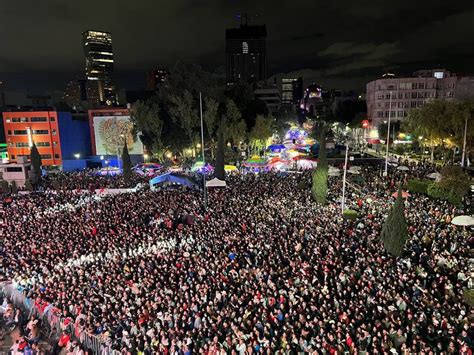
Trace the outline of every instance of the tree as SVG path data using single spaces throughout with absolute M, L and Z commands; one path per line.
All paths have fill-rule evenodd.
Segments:
M 197 110 L 194 106 L 193 97 L 190 91 L 187 90 L 186 89 L 182 95 L 174 95 L 170 97 L 171 106 L 170 110 L 172 119 L 183 129 L 184 133 L 189 140 L 193 146 L 193 151 L 195 155 L 195 148 L 194 150 L 196 135 L 196 129 L 199 125 L 199 118 L 197 112 Z
M 127 183 L 130 179 L 132 175 L 132 166 L 126 140 L 125 143 L 123 147 L 122 157 L 123 171 L 123 175 Z
M 257 150 L 263 149 L 266 145 L 267 140 L 272 136 L 272 129 L 273 117 L 265 117 L 261 115 L 257 115 L 256 119 L 255 124 L 251 130 L 249 135 L 250 143 L 251 147 Z
M 164 123 L 163 119 L 160 116 L 160 109 L 159 105 L 151 100 L 146 101 L 148 102 L 138 101 L 132 106 L 130 119 L 133 124 L 133 133 L 136 138 L 138 134 L 140 139 L 149 151 L 158 156 L 159 160 L 162 160 L 165 148 L 162 138 L 162 134 Z
M 318 165 L 313 173 L 312 182 L 312 194 L 317 203 L 324 205 L 327 203 L 328 179 L 328 167 L 326 145 L 326 127 L 324 124 L 320 126 L 320 133 L 319 144 L 320 142 Z
M 0 193 L 6 194 L 9 193 L 9 186 L 7 181 L 5 180 L 0 180 Z
M 31 182 L 28 178 L 25 183 L 25 189 L 28 191 L 33 191 L 33 187 Z
M 242 118 L 241 112 L 232 99 L 227 99 L 225 105 L 225 112 L 223 116 L 224 120 L 223 135 L 224 133 L 224 140 L 231 140 L 234 145 L 236 145 L 241 141 L 245 140 L 246 132 L 246 125 Z
M 444 100 L 433 100 L 421 107 L 409 111 L 408 117 L 403 121 L 403 129 L 413 135 L 423 137 L 424 141 L 431 149 L 431 160 L 434 160 L 434 148 L 439 145 L 444 146 L 444 142 L 452 136 L 452 118 L 456 111 L 455 103 Z
M 390 211 L 383 225 L 381 233 L 381 239 L 384 245 L 386 251 L 396 257 L 401 256 L 406 242 L 408 238 L 408 231 L 407 224 L 404 213 L 404 204 L 401 186 L 400 184 L 398 191 L 396 202 Z
M 10 186 L 10 190 L 12 194 L 17 194 L 18 190 L 18 188 L 15 180 L 13 180 L 12 182 L 11 180 Z
M 219 115 L 219 104 L 216 100 L 211 97 L 206 97 L 204 100 L 204 104 L 203 120 L 210 140 L 211 150 L 211 154 L 212 160 L 214 157 L 214 144 L 218 121 Z
M 223 121 L 221 121 L 221 124 L 218 130 L 218 137 L 217 152 L 215 168 L 215 177 L 221 180 L 225 180 L 224 159 L 224 152 L 225 148 L 224 139 L 224 132 Z
M 448 192 L 449 195 L 451 195 L 460 201 L 470 190 L 470 178 L 463 170 L 460 166 L 445 166 L 441 171 L 441 178 L 438 184 L 441 188 Z
M 37 148 L 34 142 L 33 141 L 33 145 L 31 149 L 30 157 L 34 175 L 34 183 L 37 184 L 39 183 L 41 179 L 42 173 L 41 169 L 42 163 L 41 157 Z

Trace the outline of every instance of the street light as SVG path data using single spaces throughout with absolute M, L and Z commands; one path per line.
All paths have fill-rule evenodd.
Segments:
M 342 200 L 341 203 L 341 210 L 342 214 L 344 213 L 345 205 L 345 195 L 346 179 L 347 169 L 348 157 L 349 145 L 349 141 L 347 138 L 346 143 L 345 161 L 344 165 L 343 182 Z
M 81 158 L 80 157 L 80 153 L 76 153 L 75 155 L 74 153 L 74 157 L 77 159 Z
M 392 90 L 391 92 L 390 90 L 389 95 L 390 93 L 389 106 L 388 124 L 387 131 L 386 151 L 385 168 L 385 170 L 383 176 L 387 176 L 388 174 L 388 161 L 389 145 L 389 141 L 391 117 L 392 96 Z

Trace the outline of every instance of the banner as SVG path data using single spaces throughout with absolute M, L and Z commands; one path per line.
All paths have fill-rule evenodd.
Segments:
M 93 118 L 95 138 L 96 152 L 97 155 L 116 155 L 119 151 L 121 155 L 126 140 L 129 154 L 143 154 L 143 145 L 139 139 L 135 140 L 133 139 L 132 130 L 133 126 L 129 116 L 97 116 Z

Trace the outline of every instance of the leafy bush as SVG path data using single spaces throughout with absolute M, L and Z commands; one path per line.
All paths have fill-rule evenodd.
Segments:
M 17 194 L 18 190 L 18 188 L 16 183 L 17 182 L 13 180 L 10 184 L 10 190 L 12 194 Z
M 460 166 L 446 166 L 441 171 L 441 179 L 438 183 L 440 187 L 447 191 L 448 191 L 448 195 L 452 195 L 454 199 L 461 201 L 463 196 L 467 194 L 470 190 L 470 178 L 463 170 Z
M 474 307 L 474 289 L 464 289 L 463 292 L 463 298 L 466 304 L 467 304 L 471 307 Z
M 7 181 L 3 180 L 1 180 L 0 183 L 0 191 L 1 193 L 5 193 L 6 194 L 10 192 L 9 185 Z
M 438 183 L 434 182 L 435 183 L 432 183 L 428 186 L 427 191 L 428 196 L 435 199 L 447 199 L 448 195 L 448 192 L 441 187 Z
M 408 180 L 408 182 L 406 186 L 406 189 L 410 192 L 425 194 L 427 194 L 429 185 L 433 182 L 429 180 L 425 180 L 411 179 L 412 180 Z
M 346 209 L 348 210 L 344 210 L 343 215 L 344 218 L 350 220 L 356 220 L 358 217 L 358 212 L 354 210 Z
M 458 206 L 462 204 L 462 196 L 458 195 L 454 189 L 453 190 L 449 190 L 444 187 L 439 183 L 437 182 L 433 182 L 428 186 L 427 193 L 428 196 L 435 199 L 447 200 L 450 203 L 454 205 Z

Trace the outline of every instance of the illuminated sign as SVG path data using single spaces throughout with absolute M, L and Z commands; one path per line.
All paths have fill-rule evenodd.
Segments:
M 362 122 L 362 126 L 365 130 L 366 129 L 369 127 L 369 121 L 367 120 L 363 120 Z

